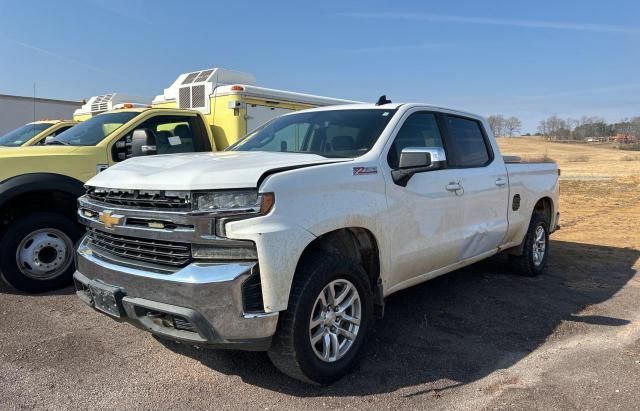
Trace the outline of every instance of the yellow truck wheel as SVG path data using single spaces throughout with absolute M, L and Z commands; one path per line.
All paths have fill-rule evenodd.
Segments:
M 30 293 L 37 293 L 49 291 L 63 286 L 70 283 L 74 270 L 74 245 L 82 235 L 82 230 L 77 224 L 61 214 L 45 212 L 36 212 L 23 215 L 10 224 L 0 243 L 0 270 L 5 281 L 18 290 Z

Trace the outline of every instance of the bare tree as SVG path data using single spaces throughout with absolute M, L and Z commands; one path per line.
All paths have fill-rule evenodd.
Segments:
M 548 133 L 547 120 L 541 120 L 537 128 L 537 133 L 545 137 L 548 137 Z
M 499 114 L 495 115 L 492 115 L 487 118 L 487 120 L 494 135 L 497 137 L 504 135 L 505 123 L 506 121 L 503 115 Z
M 565 120 L 562 119 L 555 115 L 553 115 L 544 120 L 541 122 L 538 128 L 539 131 L 542 131 L 542 134 L 548 137 L 553 139 L 557 139 L 560 134 L 564 134 L 562 130 L 566 130 L 567 126 Z
M 519 118 L 512 116 L 504 120 L 504 129 L 506 133 L 507 136 L 513 136 L 517 133 L 520 133 L 522 125 L 522 124 Z

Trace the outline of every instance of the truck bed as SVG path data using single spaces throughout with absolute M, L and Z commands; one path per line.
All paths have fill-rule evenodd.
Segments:
M 557 199 L 559 170 L 556 162 L 508 162 L 504 159 L 509 181 L 509 199 L 508 216 L 509 228 L 504 242 L 506 247 L 519 244 L 519 240 L 523 237 L 528 227 L 534 205 L 543 193 L 555 201 Z M 549 227 L 550 231 L 554 231 L 554 227 Z M 555 217 L 555 209 L 551 217 Z M 515 200 L 517 195 L 519 199 Z

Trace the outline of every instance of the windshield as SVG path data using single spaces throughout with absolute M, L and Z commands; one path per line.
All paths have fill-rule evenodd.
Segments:
M 114 131 L 140 113 L 138 112 L 119 112 L 100 114 L 77 125 L 63 132 L 55 137 L 56 142 L 68 145 L 77 146 L 93 146 L 97 144 Z
M 38 134 L 52 126 L 54 123 L 33 123 L 31 124 L 27 124 L 11 131 L 3 136 L 0 136 L 0 146 L 16 147 L 20 146 Z
M 258 151 L 304 153 L 315 154 L 327 157 L 357 157 L 363 155 L 371 149 L 395 112 L 395 110 L 383 109 L 353 109 L 351 110 L 334 110 L 296 113 L 277 118 L 251 133 L 228 150 L 235 151 Z

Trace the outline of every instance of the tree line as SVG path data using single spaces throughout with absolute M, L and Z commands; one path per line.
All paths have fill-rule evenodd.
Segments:
M 506 117 L 500 114 L 495 115 L 490 115 L 487 119 L 494 135 L 498 137 L 505 136 L 511 136 L 518 135 L 521 131 L 522 124 L 520 119 L 514 116 Z
M 607 137 L 619 135 L 626 136 L 632 136 L 636 138 L 640 136 L 640 117 L 634 117 L 629 119 L 625 119 L 615 123 L 608 123 L 603 117 L 592 117 L 584 116 L 579 119 L 573 119 L 571 118 L 563 119 L 554 115 L 540 121 L 537 130 L 538 134 L 554 139 L 569 140 L 582 140 L 594 137 Z
M 568 118 L 564 119 L 554 115 L 542 120 L 541 120 L 537 128 L 537 134 L 544 136 L 548 138 L 563 140 L 582 140 L 593 137 L 607 137 L 619 135 L 630 136 L 636 138 L 640 138 L 640 117 L 634 117 L 622 120 L 615 123 L 608 123 L 604 118 L 595 116 L 591 117 L 587 116 L 583 116 L 578 119 Z M 512 136 L 520 134 L 522 125 L 520 119 L 514 116 L 506 117 L 500 114 L 492 115 L 487 118 L 489 124 L 495 136 Z

